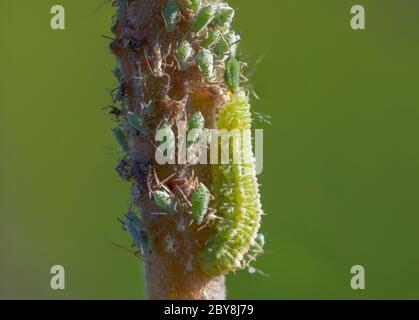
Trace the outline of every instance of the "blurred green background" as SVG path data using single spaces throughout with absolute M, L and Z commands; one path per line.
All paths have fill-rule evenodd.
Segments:
M 324 0 L 314 1 L 286 0 L 244 1 L 235 0 L 230 3 L 237 8 L 236 28 L 242 35 L 241 53 L 252 63 L 262 54 L 264 59 L 251 81 L 262 99 L 254 102 L 254 110 L 271 115 L 273 125 L 265 127 L 265 151 L 264 172 L 260 177 L 265 215 L 263 230 L 268 236 L 267 252 L 256 262 L 256 267 L 268 273 L 268 277 L 240 272 L 228 277 L 228 298 L 284 299 L 297 298 L 310 299 L 419 298 L 419 152 L 418 148 L 419 128 L 419 2 L 406 0 Z M 110 4 L 97 11 L 102 0 L 19 1 L 1 0 L 0 105 L 0 298 L 78 299 L 136 299 L 144 297 L 140 263 L 136 258 L 110 244 L 107 239 L 127 245 L 130 241 L 116 220 L 127 208 L 129 184 L 120 180 L 114 170 L 118 156 L 109 151 L 116 148 L 110 132 L 111 122 L 103 108 L 110 100 L 108 91 L 117 85 L 111 73 L 115 61 L 108 49 L 108 40 L 99 36 L 108 35 L 112 12 Z M 350 27 L 350 7 L 362 3 L 366 9 L 367 31 L 353 31 Z M 64 265 L 66 272 L 66 291 L 54 291 L 49 288 L 50 269 L 53 264 Z M 50 30 L 50 9 L 53 4 L 63 4 L 66 10 L 66 31 Z M 350 286 L 350 268 L 357 263 L 366 268 L 366 291 L 353 291 Z

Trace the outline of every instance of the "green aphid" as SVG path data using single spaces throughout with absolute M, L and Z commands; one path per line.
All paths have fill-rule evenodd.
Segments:
M 231 57 L 226 61 L 225 66 L 225 80 L 230 91 L 235 92 L 239 89 L 240 85 L 240 79 L 241 69 L 240 62 L 236 59 L 233 57 Z
M 163 11 L 163 16 L 167 30 L 170 32 L 174 30 L 176 26 L 179 14 L 179 9 L 176 0 L 170 0 L 166 6 Z
M 188 8 L 195 12 L 196 12 L 200 9 L 201 5 L 201 0 L 186 0 Z
M 228 5 L 224 3 L 220 3 L 217 7 L 217 13 L 213 21 L 215 23 L 221 26 L 229 28 L 231 26 L 235 14 L 235 10 Z
M 204 219 L 207 213 L 211 195 L 209 191 L 206 186 L 202 183 L 200 183 L 198 187 L 193 191 L 191 199 L 192 207 L 191 212 L 192 210 L 192 215 L 197 224 L 200 225 L 204 222 Z
M 196 56 L 196 60 L 198 67 L 199 70 L 204 77 L 209 78 L 213 76 L 214 70 L 214 58 L 212 53 L 209 49 L 201 48 L 199 52 L 198 52 Z
M 156 205 L 162 209 L 169 213 L 173 213 L 176 212 L 177 206 L 175 199 L 170 196 L 167 192 L 163 191 L 156 191 L 154 192 L 153 193 L 153 199 Z
M 116 79 L 117 79 L 121 84 L 123 79 L 123 75 L 122 71 L 119 66 L 116 66 L 112 71 L 113 74 Z
M 230 32 L 222 36 L 220 40 L 218 41 L 213 50 L 214 53 L 220 58 L 225 58 L 229 55 L 234 57 L 236 53 L 237 47 L 240 40 L 240 36 L 238 35 L 233 31 Z
M 112 127 L 112 132 L 115 139 L 119 145 L 122 151 L 126 153 L 129 153 L 130 150 L 128 142 L 124 132 L 121 127 L 114 127 L 113 129 Z
M 176 52 L 176 57 L 179 64 L 179 66 L 181 70 L 185 70 L 187 67 L 187 63 L 189 59 L 192 55 L 193 53 L 193 49 L 191 45 L 188 41 L 185 40 L 180 43 L 178 48 Z
M 187 145 L 189 146 L 197 141 L 198 141 L 199 138 L 205 125 L 205 120 L 201 112 L 197 112 L 193 114 L 192 114 L 190 118 L 188 120 L 188 134 Z
M 201 8 L 198 12 L 192 25 L 192 32 L 196 34 L 198 34 L 202 32 L 212 21 L 216 13 L 217 7 L 216 5 L 212 4 L 211 4 Z
M 148 128 L 144 121 L 144 119 L 140 117 L 136 114 L 133 112 L 129 111 L 127 114 L 127 120 L 130 126 L 138 131 L 143 135 L 147 135 L 148 131 Z
M 203 47 L 209 49 L 213 48 L 215 44 L 217 44 L 219 40 L 220 40 L 222 36 L 221 32 L 217 29 L 213 29 L 209 30 L 207 35 L 205 39 L 202 40 L 201 45 Z

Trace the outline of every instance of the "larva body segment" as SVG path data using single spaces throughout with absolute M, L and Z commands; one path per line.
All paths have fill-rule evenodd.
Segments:
M 250 249 L 255 244 L 260 224 L 262 212 L 255 167 L 255 161 L 250 140 L 242 139 L 239 145 L 240 149 L 240 162 L 235 164 L 218 165 L 215 170 L 216 177 L 213 188 L 217 202 L 216 209 L 218 214 L 221 218 L 215 226 L 213 235 L 208 239 L 206 247 L 198 255 L 198 259 L 203 270 L 211 275 L 225 274 L 243 267 L 243 260 Z M 229 101 L 223 106 L 219 116 L 218 129 L 225 129 L 229 131 L 234 129 L 245 130 L 251 128 L 251 118 L 250 107 L 246 93 L 242 90 L 230 95 Z M 230 148 L 230 160 L 233 152 Z

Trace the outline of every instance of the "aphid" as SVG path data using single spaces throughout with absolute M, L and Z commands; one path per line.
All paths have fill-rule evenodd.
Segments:
M 234 57 L 236 54 L 238 43 L 240 40 L 240 36 L 238 35 L 233 31 L 230 32 L 222 36 L 213 49 L 213 51 L 219 58 L 224 59 L 229 55 Z
M 215 16 L 217 8 L 217 6 L 213 4 L 211 4 L 201 8 L 198 12 L 192 25 L 192 32 L 196 34 L 200 34 L 212 21 Z
M 163 17 L 165 22 L 166 28 L 169 32 L 173 31 L 175 29 L 179 13 L 179 9 L 176 0 L 169 0 L 168 4 L 166 6 L 163 11 Z
M 116 66 L 112 71 L 113 74 L 116 79 L 121 83 L 123 79 L 123 75 L 122 71 L 119 66 Z
M 205 120 L 201 112 L 197 112 L 193 114 L 192 114 L 188 120 L 188 129 L 187 127 L 188 135 L 187 144 L 188 146 L 196 142 L 199 138 L 205 125 Z
M 128 231 L 133 241 L 133 246 L 137 247 L 140 251 L 142 255 L 143 255 L 149 252 L 149 244 L 148 237 L 145 231 L 141 229 L 142 224 L 141 221 L 136 214 L 131 211 L 129 211 L 124 217 L 123 223 L 124 229 Z
M 124 131 L 119 127 L 114 127 L 113 129 L 112 127 L 112 132 L 115 139 L 119 145 L 122 151 L 126 153 L 129 153 L 130 149 L 129 144 L 125 135 Z
M 212 53 L 208 49 L 202 48 L 199 51 L 196 56 L 196 60 L 198 67 L 199 70 L 203 76 L 209 78 L 213 76 L 214 68 L 214 58 Z
M 239 89 L 240 85 L 240 79 L 241 67 L 239 61 L 233 57 L 230 57 L 225 63 L 225 80 L 230 91 L 235 92 Z
M 201 0 L 187 0 L 186 3 L 187 1 L 186 5 L 187 3 L 188 8 L 195 12 L 196 12 L 200 9 L 201 5 Z
M 210 199 L 211 195 L 209 191 L 206 186 L 202 183 L 200 183 L 200 184 L 193 192 L 191 197 L 192 209 L 191 208 L 192 215 L 197 224 L 200 225 L 202 224 L 207 213 Z
M 235 13 L 235 10 L 225 3 L 219 3 L 217 7 L 217 13 L 214 19 L 214 23 L 216 23 L 219 25 L 229 28 L 232 24 Z
M 222 36 L 221 32 L 217 29 L 213 29 L 209 30 L 207 35 L 205 39 L 203 39 L 201 43 L 202 47 L 209 49 L 213 48 L 214 45 L 220 40 Z
M 207 273 L 211 275 L 225 274 L 243 267 L 243 260 L 256 241 L 261 219 L 263 213 L 260 200 L 259 187 L 256 177 L 255 160 L 250 141 L 239 144 L 240 163 L 221 165 L 215 168 L 215 179 L 213 187 L 217 201 L 216 207 L 217 213 L 221 218 L 214 227 L 214 232 L 207 241 L 206 247 L 197 256 L 202 269 Z M 229 131 L 235 129 L 242 130 L 251 129 L 251 116 L 248 98 L 243 90 L 229 94 L 229 100 L 225 103 L 220 112 L 218 122 L 218 130 L 225 129 Z M 230 149 L 230 159 L 232 159 L 234 150 Z
M 130 126 L 138 131 L 143 135 L 147 135 L 148 131 L 147 125 L 145 124 L 144 119 L 140 117 L 136 114 L 133 112 L 129 111 L 127 114 L 127 120 Z
M 172 213 L 176 212 L 177 208 L 177 204 L 175 199 L 170 196 L 167 192 L 163 191 L 156 191 L 154 192 L 153 193 L 153 199 L 156 205 L 158 206 L 162 209 L 170 213 Z
M 185 40 L 180 43 L 178 48 L 176 52 L 176 56 L 179 66 L 180 70 L 185 70 L 187 67 L 187 63 L 189 59 L 192 55 L 193 53 L 193 49 L 189 42 Z

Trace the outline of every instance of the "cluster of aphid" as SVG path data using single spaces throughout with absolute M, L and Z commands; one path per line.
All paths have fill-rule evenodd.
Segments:
M 235 13 L 234 9 L 224 2 L 213 0 L 168 0 L 160 14 L 167 34 L 175 33 L 181 21 L 184 37 L 169 46 L 166 58 L 162 57 L 160 48 L 156 49 L 153 64 L 148 61 L 146 49 L 142 54 L 141 42 L 132 37 L 123 37 L 113 41 L 111 48 L 116 52 L 122 48 L 127 52 L 128 60 L 134 64 L 143 56 L 152 76 L 144 79 L 140 72 L 130 75 L 133 79 L 127 80 L 120 67 L 115 68 L 114 73 L 121 85 L 112 94 L 114 106 L 110 110 L 120 124 L 111 129 L 124 155 L 117 168 L 121 176 L 128 180 L 136 180 L 146 181 L 147 190 L 139 190 L 140 196 L 145 194 L 163 214 L 172 215 L 184 210 L 185 202 L 192 221 L 201 229 L 213 224 L 213 232 L 197 258 L 203 270 L 211 275 L 224 274 L 237 269 L 248 268 L 250 263 L 263 251 L 264 236 L 258 233 L 262 212 L 257 181 L 255 174 L 255 162 L 251 146 L 242 145 L 240 163 L 215 166 L 215 185 L 208 186 L 197 180 L 188 196 L 180 189 L 176 194 L 164 184 L 176 175 L 171 176 L 161 183 L 156 176 L 152 159 L 146 163 L 137 159 L 137 150 L 133 150 L 133 146 L 139 137 L 149 141 L 150 145 L 154 145 L 151 139 L 157 130 L 168 128 L 181 116 L 187 118 L 187 132 L 193 133 L 188 139 L 188 148 L 197 142 L 205 126 L 205 117 L 201 112 L 186 110 L 187 97 L 177 100 L 168 97 L 170 78 L 178 72 L 188 74 L 191 69 L 197 70 L 207 86 L 216 86 L 222 89 L 224 101 L 218 116 L 218 129 L 239 130 L 250 129 L 251 117 L 247 93 L 241 88 L 242 70 L 243 64 L 235 57 L 240 38 L 231 27 Z M 124 227 L 129 233 L 142 257 L 152 254 L 152 246 L 144 224 L 137 215 L 130 210 L 125 216 L 123 222 Z M 157 87 L 162 93 L 161 99 L 144 103 L 147 94 L 140 91 L 140 85 L 134 88 L 127 84 L 134 79 L 143 82 L 142 86 Z M 126 13 L 133 0 L 115 0 L 114 4 L 118 9 L 114 22 L 127 24 Z M 141 103 L 139 106 L 128 105 L 127 93 L 129 89 Z M 159 104 L 169 108 L 167 112 L 156 116 Z M 169 238 L 168 250 L 173 250 L 173 238 Z M 175 63 L 167 64 L 165 58 Z M 182 16 L 187 11 L 188 19 Z M 152 115 L 161 119 L 156 121 Z M 145 183 L 137 183 L 140 187 Z

